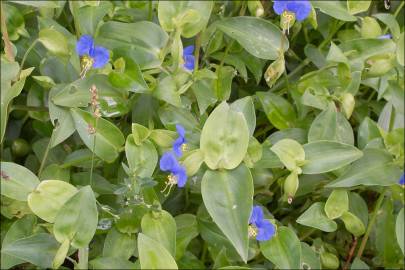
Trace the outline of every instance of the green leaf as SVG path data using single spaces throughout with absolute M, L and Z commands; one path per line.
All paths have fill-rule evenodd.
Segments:
M 385 151 L 371 148 L 363 150 L 364 156 L 356 161 L 339 177 L 326 186 L 330 188 L 335 187 L 351 187 L 359 185 L 364 185 L 368 186 L 373 185 L 388 186 L 394 184 L 396 184 L 401 174 L 401 171 L 398 166 L 393 163 L 391 155 Z
M 398 214 L 397 218 L 396 219 L 396 223 L 395 228 L 397 241 L 401 249 L 403 254 L 405 254 L 404 244 L 405 240 L 404 233 L 404 218 L 405 220 L 404 213 L 404 208 L 402 208 Z
M 232 171 L 215 171 L 207 170 L 203 177 L 201 185 L 201 191 L 204 203 L 209 213 L 217 225 L 231 242 L 241 257 L 244 262 L 248 257 L 248 223 L 253 205 L 253 180 L 249 170 L 245 165 L 241 165 Z
M 314 249 L 310 247 L 307 243 L 303 242 L 301 242 L 301 269 L 321 269 L 321 265 L 319 256 L 315 251 Z
M 359 194 L 354 192 L 350 192 L 349 195 L 349 211 L 358 217 L 362 221 L 365 226 L 367 226 L 369 216 L 367 203 L 365 201 Z
M 310 208 L 307 209 L 304 213 L 300 215 L 296 221 L 299 224 L 319 229 L 325 232 L 332 232 L 336 231 L 337 227 L 337 226 L 336 222 L 332 220 L 327 217 L 324 210 L 325 206 L 325 204 L 321 202 L 317 202 L 313 204 L 312 204 Z
M 301 255 L 301 246 L 300 242 L 298 238 L 292 229 L 283 226 L 278 228 L 276 235 L 268 241 L 260 242 L 260 249 L 263 255 L 269 260 L 274 263 L 277 268 L 282 269 L 300 269 Z
M 141 266 L 141 269 L 178 269 L 176 262 L 169 252 L 158 242 L 149 237 L 142 233 L 139 233 L 138 238 L 138 246 L 139 258 Z
M 79 32 L 83 35 L 85 34 L 94 36 L 96 32 L 97 27 L 99 23 L 103 21 L 103 17 L 109 12 L 111 11 L 113 6 L 111 2 L 105 1 L 100 1 L 97 6 L 92 6 L 88 5 L 78 8 L 76 12 L 75 22 L 77 22 Z
M 364 234 L 366 230 L 365 226 L 359 218 L 353 214 L 348 211 L 345 211 L 340 218 L 344 223 L 347 230 L 352 233 L 355 237 L 358 237 Z
M 114 257 L 98 257 L 88 262 L 93 268 L 94 269 L 107 269 L 105 270 L 114 269 L 139 269 L 136 264 L 131 262 L 131 261 L 125 259 Z
M 327 201 L 325 205 L 325 212 L 329 219 L 335 219 L 340 217 L 346 212 L 349 210 L 349 199 L 347 191 L 342 189 L 337 189 L 332 191 L 332 192 L 329 196 Z
M 195 216 L 191 214 L 182 214 L 175 217 L 176 227 L 177 227 L 176 236 L 176 259 L 181 258 L 186 253 L 187 247 L 191 241 L 193 239 L 198 236 L 199 232 L 198 233 L 197 221 Z
M 47 28 L 49 29 L 42 29 L 39 33 L 39 37 L 38 39 L 42 44 L 47 49 L 52 53 L 56 55 L 66 56 L 69 55 L 68 44 L 66 37 L 63 34 L 52 28 Z
M 256 94 L 260 101 L 267 117 L 273 126 L 274 125 L 277 129 L 286 129 L 292 127 L 295 121 L 296 117 L 295 111 L 290 103 L 282 97 L 277 95 L 270 92 L 257 92 Z
M 253 102 L 253 100 L 251 96 L 247 96 L 247 97 L 242 98 L 235 101 L 230 105 L 230 109 L 237 112 L 241 112 L 244 116 L 249 129 L 249 136 L 252 137 L 256 126 L 256 121 L 255 108 Z
M 169 32 L 173 31 L 178 27 L 181 31 L 183 37 L 190 38 L 192 37 L 205 28 L 207 24 L 210 17 L 211 11 L 214 5 L 214 1 L 160 1 L 158 7 L 158 14 L 159 22 L 164 30 Z
M 43 1 L 39 0 L 35 1 L 23 1 L 11 0 L 7 2 L 11 2 L 16 3 L 18 4 L 31 6 L 39 8 L 60 8 L 60 3 L 52 1 Z
M 53 230 L 56 239 L 62 244 L 66 239 L 70 239 L 72 247 L 83 248 L 87 247 L 94 235 L 97 227 L 98 219 L 98 213 L 96 205 L 96 200 L 93 192 L 89 185 L 82 188 L 65 203 L 59 211 L 55 219 Z
M 114 226 L 108 233 L 105 239 L 103 249 L 103 254 L 102 252 L 103 257 L 110 257 L 119 258 L 125 260 L 127 260 L 134 254 L 136 246 L 136 234 L 128 234 L 119 232 Z
M 33 215 L 27 215 L 19 219 L 17 219 L 6 232 L 3 238 L 2 245 L 2 250 L 7 248 L 7 246 L 18 240 L 23 238 L 28 237 L 32 234 L 36 224 L 37 218 Z M 23 263 L 24 261 L 17 257 L 1 252 L 1 269 L 7 269 L 11 268 L 16 265 Z M 2 198 L 2 204 L 4 201 Z M 3 208 L 2 213 L 3 215 Z
M 177 90 L 176 82 L 172 76 L 166 76 L 166 77 L 160 80 L 159 81 L 157 86 L 153 91 L 153 96 L 172 105 L 177 107 L 181 107 L 181 100 L 179 92 Z
M 243 159 L 247 151 L 249 139 L 249 130 L 245 119 L 242 113 L 232 110 L 226 102 L 222 102 L 210 115 L 205 123 L 201 134 L 200 143 L 200 148 L 204 154 L 204 161 L 210 169 L 215 169 L 219 168 L 232 169 L 237 167 Z
M 371 4 L 371 0 L 366 0 L 352 1 L 348 0 L 347 3 L 347 8 L 350 14 L 353 15 L 358 13 L 367 11 L 369 8 Z
M 132 59 L 136 59 L 137 64 L 143 69 L 147 69 L 159 67 L 162 61 L 160 58 L 161 51 L 168 41 L 168 36 L 159 25 L 148 21 L 144 21 L 133 23 L 125 23 L 113 21 L 108 21 L 99 28 L 96 43 L 104 46 L 112 50 L 117 49 L 124 50 L 130 55 Z
M 298 167 L 302 164 L 305 159 L 305 152 L 303 147 L 299 143 L 294 140 L 290 139 L 282 139 L 275 144 L 271 147 L 271 151 L 275 153 L 287 169 L 290 171 L 300 170 Z
M 345 166 L 362 157 L 363 153 L 355 147 L 351 145 L 345 144 L 339 142 L 327 141 L 316 141 L 304 145 L 305 157 L 306 162 L 302 168 L 304 174 L 314 174 L 323 173 L 331 171 L 336 170 Z
M 358 129 L 357 136 L 357 143 L 360 149 L 362 149 L 366 147 L 367 143 L 376 138 L 381 138 L 381 134 L 378 125 L 373 120 L 368 117 L 365 117 L 363 121 L 361 123 Z
M 0 179 L 1 187 L 1 194 L 7 197 L 21 201 L 27 201 L 28 194 L 34 190 L 40 182 L 36 176 L 31 171 L 24 167 L 15 163 L 9 162 L 1 162 L 1 181 Z
M 125 145 L 125 152 L 128 162 L 129 167 L 132 172 L 136 173 L 137 176 L 142 177 L 151 177 L 155 169 L 156 165 L 158 161 L 158 155 L 155 147 L 152 142 L 148 140 L 144 141 L 140 146 L 135 144 L 133 135 L 131 133 L 127 138 Z
M 370 269 L 369 266 L 360 259 L 356 257 L 353 261 L 353 262 L 350 269 L 353 270 L 366 270 Z
M 156 241 L 164 247 L 174 257 L 176 253 L 176 223 L 173 217 L 167 211 L 161 210 L 163 211 L 149 213 L 144 215 L 141 222 L 142 232 L 145 235 Z
M 279 28 L 269 21 L 264 19 L 246 16 L 242 16 L 240 17 L 235 17 L 223 19 L 216 24 L 219 29 L 232 38 L 239 42 L 244 49 L 254 56 L 263 59 L 275 60 L 281 54 L 288 49 L 288 40 L 283 35 Z
M 28 196 L 28 204 L 30 208 L 37 216 L 46 221 L 50 223 L 53 223 L 58 212 L 61 208 L 77 191 L 76 187 L 66 182 L 57 180 L 45 180 L 40 183 Z
M 312 5 L 316 8 L 317 8 L 322 12 L 339 20 L 346 21 L 355 21 L 358 19 L 357 18 L 349 13 L 344 4 L 344 2 L 340 1 L 311 1 Z
M 376 13 L 378 14 L 373 14 L 372 16 L 383 22 L 389 28 L 391 33 L 394 38 L 394 39 L 398 39 L 400 36 L 401 32 L 399 24 L 393 14 L 385 13 Z
M 335 141 L 351 145 L 355 144 L 354 143 L 354 137 L 352 128 L 350 124 L 346 119 L 341 113 L 336 111 L 336 108 L 334 104 L 330 104 L 327 109 L 318 115 L 312 123 L 308 133 L 308 142 L 312 142 L 322 140 L 326 140 Z
M 8 245 L 2 249 L 2 253 L 18 258 L 24 261 L 29 262 L 41 268 L 52 268 L 52 263 L 55 256 L 59 247 L 59 245 L 52 235 L 45 233 L 40 233 L 24 238 L 20 239 Z
M 92 151 L 94 147 L 94 153 L 99 157 L 104 160 L 108 162 L 113 162 L 118 156 L 125 141 L 124 137 L 120 130 L 115 125 L 108 121 L 102 118 L 97 119 L 90 113 L 80 109 L 71 109 L 72 116 L 75 122 L 76 129 L 86 146 Z M 89 127 L 93 127 L 95 130 L 94 134 L 89 134 Z
M 67 238 L 61 245 L 58 250 L 53 260 L 52 264 L 52 268 L 54 269 L 58 269 L 64 262 L 69 250 L 70 244 L 70 242 Z
M 197 150 L 190 151 L 186 153 L 183 161 L 181 162 L 184 167 L 186 170 L 188 176 L 192 176 L 197 173 L 201 166 L 204 161 L 204 155 L 200 149 L 195 149 Z

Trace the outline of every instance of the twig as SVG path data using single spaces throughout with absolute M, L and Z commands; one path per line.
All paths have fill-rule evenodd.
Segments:
M 350 264 L 354 254 L 355 249 L 357 245 L 358 240 L 357 237 L 353 236 L 353 242 L 348 255 L 345 265 L 344 264 L 343 270 L 347 270 Z
M 365 248 L 368 238 L 371 232 L 373 226 L 376 220 L 379 210 L 384 199 L 386 190 L 384 189 L 382 193 L 380 195 L 376 203 L 374 211 L 370 220 L 365 234 L 360 245 L 358 252 L 356 257 L 360 259 L 361 259 L 361 257 Z

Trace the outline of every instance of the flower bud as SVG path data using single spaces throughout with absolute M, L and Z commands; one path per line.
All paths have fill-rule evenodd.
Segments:
M 285 68 L 285 63 L 284 56 L 282 55 L 270 64 L 266 71 L 264 75 L 265 80 L 269 87 L 271 88 L 274 84 L 280 77 L 284 72 Z
M 361 32 L 361 36 L 364 38 L 376 38 L 382 34 L 382 31 L 380 26 L 376 19 L 375 19 L 371 17 L 365 17 L 362 22 Z
M 288 203 L 291 204 L 292 202 L 293 197 L 295 196 L 296 192 L 298 189 L 299 183 L 298 176 L 297 172 L 294 171 L 290 173 L 290 174 L 286 179 L 284 183 L 284 192 L 288 199 Z
M 330 269 L 337 269 L 339 266 L 339 259 L 334 254 L 327 252 L 322 252 L 320 255 L 320 257 L 323 268 Z
M 344 93 L 340 98 L 343 112 L 347 119 L 349 119 L 351 116 L 355 106 L 355 101 L 354 96 L 350 93 Z
M 254 1 L 249 1 L 247 2 L 249 11 L 251 15 L 253 15 L 257 17 L 261 17 L 264 13 L 264 10 L 262 5 L 260 1 L 258 0 L 252 0 Z
M 394 59 L 395 55 L 391 53 L 387 53 L 389 54 L 384 54 L 378 55 L 371 57 L 366 60 L 366 76 L 369 77 L 377 77 L 381 76 L 385 74 L 394 67 L 395 63 Z

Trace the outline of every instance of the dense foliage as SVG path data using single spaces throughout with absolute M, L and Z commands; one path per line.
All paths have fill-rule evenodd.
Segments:
M 1 268 L 120 269 L 333 269 L 404 268 L 404 1 L 307 1 L 68 1 L 1 1 L 1 243 Z

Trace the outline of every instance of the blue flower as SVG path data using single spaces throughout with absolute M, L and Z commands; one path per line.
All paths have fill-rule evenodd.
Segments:
M 405 185 L 405 174 L 404 172 L 400 178 L 398 183 L 401 185 Z
M 108 63 L 109 59 L 109 51 L 105 48 L 100 46 L 96 46 L 95 47 L 93 38 L 89 35 L 85 35 L 81 36 L 77 43 L 76 48 L 77 53 L 80 57 L 84 57 L 85 60 L 85 64 L 93 67 L 94 68 L 101 68 L 106 64 Z
M 179 136 L 174 142 L 173 145 L 173 150 L 175 154 L 179 157 L 181 157 L 183 148 L 184 147 L 186 142 L 187 142 L 185 138 L 185 131 L 184 127 L 179 124 L 177 124 L 176 127 L 177 132 Z
M 257 238 L 256 239 L 256 240 L 261 241 L 265 241 L 269 240 L 275 235 L 276 229 L 274 225 L 269 221 L 264 219 L 264 216 L 263 211 L 260 206 L 254 206 L 252 212 L 249 222 L 250 226 L 249 227 L 249 235 Z
M 308 17 L 311 11 L 311 5 L 309 1 L 307 0 L 274 0 L 273 8 L 276 14 L 280 15 L 284 13 L 282 12 L 288 11 L 294 13 L 296 18 L 298 21 L 302 21 Z
M 390 34 L 385 34 L 387 35 L 382 35 L 376 38 L 381 39 L 392 39 L 392 35 Z
M 178 187 L 184 187 L 186 183 L 187 179 L 186 171 L 184 167 L 180 165 L 181 164 L 177 161 L 176 157 L 173 152 L 167 152 L 162 155 L 162 156 L 159 163 L 161 171 L 167 171 L 171 173 L 168 177 L 168 179 L 166 183 L 166 187 L 165 189 L 169 186 L 178 185 Z
M 194 50 L 194 46 L 192 44 L 191 46 L 187 46 L 183 51 L 184 68 L 190 71 L 191 71 L 194 69 L 195 63 L 195 59 L 193 54 Z

